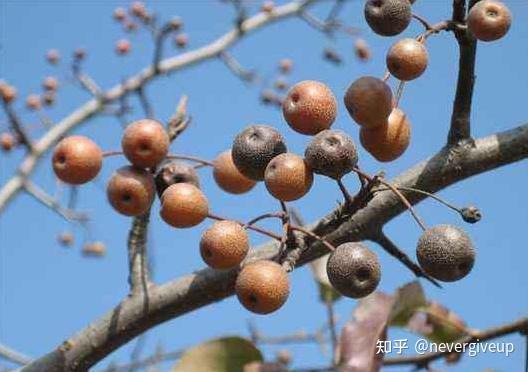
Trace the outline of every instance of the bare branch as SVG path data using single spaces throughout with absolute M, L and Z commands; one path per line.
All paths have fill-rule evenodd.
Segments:
M 33 359 L 28 356 L 5 345 L 1 344 L 0 345 L 0 358 L 2 358 L 14 363 L 21 365 L 25 365 L 31 363 Z
M 148 290 L 153 284 L 150 279 L 149 270 L 146 251 L 147 247 L 147 239 L 150 210 L 141 216 L 133 218 L 132 226 L 129 232 L 128 243 L 129 271 L 129 278 L 130 292 L 131 296 L 137 296 L 144 293 L 145 307 L 146 309 L 148 306 Z
M 3 107 L 5 112 L 14 131 L 17 135 L 19 142 L 26 146 L 26 147 L 31 154 L 33 151 L 33 145 L 23 125 L 23 124 L 10 103 L 2 99 Z M 1 212 L 1 206 L 0 209 Z
M 188 97 L 184 94 L 180 99 L 175 112 L 171 117 L 168 122 L 167 127 L 167 131 L 169 138 L 171 142 L 176 138 L 187 128 L 190 123 L 190 117 L 187 116 L 186 107 L 187 107 Z
M 242 66 L 235 57 L 233 57 L 230 53 L 226 51 L 222 51 L 219 55 L 219 57 L 233 74 L 238 77 L 243 81 L 249 83 L 255 81 L 257 76 L 255 72 L 247 69 Z

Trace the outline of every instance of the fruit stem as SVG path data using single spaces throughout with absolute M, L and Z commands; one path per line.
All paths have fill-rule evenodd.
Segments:
M 123 152 L 118 150 L 115 150 L 111 151 L 104 151 L 102 154 L 103 158 L 108 157 L 122 155 L 123 153 Z
M 284 213 L 282 212 L 276 212 L 272 213 L 269 213 L 263 214 L 254 218 L 246 223 L 246 224 L 242 227 L 247 228 L 255 223 L 264 219 L 271 218 L 276 218 L 283 219 L 284 215 Z
M 341 178 L 340 178 L 336 180 L 336 181 L 343 195 L 347 206 L 349 206 L 353 205 L 354 201 L 354 198 L 351 196 L 343 182 Z
M 169 154 L 165 157 L 168 159 L 185 160 L 194 162 L 198 163 L 203 166 L 207 166 L 214 167 L 214 163 L 212 162 L 198 157 L 186 155 L 173 154 Z
M 331 251 L 335 251 L 335 247 L 332 244 L 322 237 L 302 227 L 294 225 L 290 225 L 290 229 L 294 231 L 298 231 L 315 239 L 319 241 L 326 247 Z
M 240 221 L 226 218 L 210 213 L 209 213 L 207 217 L 218 221 L 229 220 L 233 221 L 239 224 L 244 227 L 246 227 L 249 229 L 267 236 L 279 241 L 282 241 L 282 237 L 278 235 L 273 232 L 266 230 L 256 226 L 251 225 L 247 225 Z
M 417 20 L 423 25 L 426 30 L 427 31 L 431 30 L 433 27 L 426 19 L 422 17 L 415 13 L 414 14 L 413 12 L 412 17 Z
M 435 200 L 449 208 L 459 213 L 462 213 L 461 208 L 459 208 L 451 204 L 438 196 L 434 194 L 420 189 L 408 187 L 402 187 L 398 186 L 397 189 L 403 191 L 413 192 L 425 195 Z M 391 190 L 388 188 L 384 188 L 386 189 L 376 189 L 375 192 L 382 191 L 387 191 Z

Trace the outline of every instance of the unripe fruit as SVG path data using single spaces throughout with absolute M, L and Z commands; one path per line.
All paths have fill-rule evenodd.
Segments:
M 12 149 L 16 144 L 15 137 L 11 134 L 7 132 L 4 132 L 0 134 L 0 146 L 4 152 L 8 152 L 12 150 Z
M 275 311 L 281 307 L 286 301 L 289 295 L 289 280 L 286 271 L 278 263 L 271 261 L 265 260 L 251 263 L 244 266 L 238 276 L 235 285 L 235 291 L 239 301 L 249 311 L 259 314 L 267 314 Z
M 381 275 L 381 270 L 377 255 L 361 243 L 346 243 L 339 246 L 331 253 L 327 263 L 327 273 L 331 284 L 338 292 L 345 296 L 353 298 L 361 298 L 366 296 L 374 291 L 379 283 Z
M 26 107 L 30 110 L 39 110 L 41 107 L 41 101 L 39 95 L 35 94 L 30 94 L 32 95 L 28 95 L 26 99 Z
M 493 41 L 502 38 L 508 32 L 511 25 L 512 19 L 510 11 L 505 4 L 497 1 L 489 0 L 484 0 L 475 4 L 469 11 L 467 19 L 467 24 L 469 29 L 478 40 L 485 41 Z
M 198 175 L 195 168 L 184 162 L 175 160 L 171 160 L 164 163 L 160 166 L 155 176 L 156 189 L 160 197 L 163 193 L 170 185 L 178 183 L 189 183 L 199 188 L 200 188 L 200 183 Z
M 83 136 L 69 136 L 59 142 L 54 151 L 52 158 L 53 169 L 56 175 L 61 181 L 71 184 L 83 184 L 95 178 L 101 169 L 103 157 L 102 152 L 98 145 L 88 138 Z
M 115 210 L 124 215 L 129 216 L 138 216 L 143 214 L 148 211 L 154 199 L 155 193 L 155 186 L 153 178 L 150 173 L 143 169 L 130 166 L 125 166 L 118 169 L 112 176 L 107 186 L 107 196 L 110 203 Z
M 386 58 L 386 62 L 389 72 L 399 80 L 408 81 L 415 79 L 423 74 L 428 64 L 428 52 L 424 45 L 420 42 L 414 39 L 407 38 L 396 42 L 390 49 Z
M 246 256 L 249 249 L 249 238 L 244 228 L 238 223 L 234 221 L 225 220 L 215 222 L 212 226 L 203 233 L 200 243 L 200 253 L 205 263 L 209 266 L 215 269 L 228 269 L 239 265 Z
M 58 85 L 58 80 L 54 77 L 50 76 L 45 78 L 42 84 L 42 88 L 45 90 L 49 91 L 53 91 L 57 90 L 59 83 Z
M 412 16 L 411 5 L 409 0 L 366 0 L 364 11 L 366 21 L 372 30 L 376 33 L 383 36 L 394 36 L 404 31 L 410 23 Z
M 380 125 L 385 122 L 392 110 L 393 103 L 392 100 L 392 92 L 389 86 L 381 80 L 375 77 L 365 76 L 354 81 L 348 88 L 344 97 L 344 102 L 347 109 L 352 118 L 361 126 L 372 128 Z
M 366 128 L 361 128 L 360 133 L 360 142 L 365 149 L 380 162 L 389 162 L 395 160 L 403 154 L 407 148 L 410 142 L 411 130 L 410 123 L 405 114 L 402 110 L 395 107 L 387 120 L 386 124 L 372 129 Z
M 302 157 L 292 153 L 283 153 L 274 158 L 268 165 L 265 172 L 265 185 L 270 194 L 279 200 L 284 201 L 291 201 L 299 199 L 309 191 L 313 182 L 313 175 L 312 171 Z
M 461 229 L 455 226 L 449 225 L 437 225 L 437 226 L 427 229 L 420 238 L 417 245 L 417 257 L 420 265 L 426 273 L 436 279 L 447 282 L 456 281 L 466 276 L 471 270 L 474 264 L 475 256 L 475 250 L 469 236 Z
M 177 183 L 168 187 L 161 196 L 161 204 L 160 215 L 165 222 L 170 225 L 177 228 L 184 228 L 196 226 L 206 218 L 208 214 L 208 201 L 204 194 L 194 185 L 187 183 Z
M 305 160 L 312 170 L 317 174 L 321 174 L 335 179 L 339 179 L 343 176 L 348 173 L 357 165 L 358 157 L 356 147 L 352 139 L 345 133 L 339 130 L 325 130 L 316 135 L 308 145 L 305 151 Z
M 48 62 L 49 63 L 55 65 L 59 62 L 60 58 L 60 56 L 59 52 L 55 49 L 50 49 L 46 54 L 46 58 Z
M 226 150 L 217 157 L 214 162 L 213 172 L 213 176 L 218 186 L 226 192 L 234 194 L 241 194 L 249 191 L 255 186 L 256 182 L 244 176 L 235 165 L 232 158 L 231 150 Z
M 174 39 L 175 45 L 179 48 L 184 48 L 187 46 L 188 42 L 188 38 L 187 34 L 182 33 L 177 35 L 176 35 Z
M 115 46 L 115 50 L 117 54 L 122 55 L 128 54 L 129 53 L 131 48 L 131 44 L 129 40 L 125 39 L 122 39 L 118 40 Z
M 130 162 L 136 166 L 144 168 L 153 167 L 160 163 L 167 156 L 170 141 L 167 133 L 164 127 L 157 121 L 149 119 L 142 119 L 134 122 L 128 125 L 125 130 L 121 142 L 123 153 Z
M 82 251 L 83 256 L 88 257 L 103 257 L 106 253 L 106 247 L 103 242 L 95 241 L 97 242 L 87 243 L 85 244 Z
M 263 125 L 253 125 L 246 128 L 235 137 L 232 148 L 232 158 L 235 165 L 240 172 L 245 176 L 253 180 L 258 181 L 263 180 L 266 167 L 271 160 L 276 156 L 287 151 L 282 135 L 275 129 L 269 126 Z
M 293 61 L 290 59 L 289 59 L 286 58 L 279 61 L 279 68 L 282 73 L 288 74 L 292 70 L 293 66 Z
M 325 129 L 329 129 L 335 120 L 337 113 L 337 102 L 331 90 L 324 84 L 320 82 L 307 80 L 296 84 L 291 88 L 282 104 L 284 118 L 290 127 L 299 133 L 309 135 L 314 135 Z
M 364 39 L 357 39 L 354 45 L 355 52 L 358 59 L 362 61 L 368 61 L 371 57 L 371 53 L 370 49 L 368 45 Z

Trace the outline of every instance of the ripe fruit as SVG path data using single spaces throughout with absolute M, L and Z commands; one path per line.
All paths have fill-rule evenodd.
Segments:
M 58 86 L 58 82 L 56 78 L 51 76 L 45 78 L 42 84 L 43 89 L 49 91 L 53 91 L 57 90 Z
M 347 109 L 352 118 L 361 126 L 372 128 L 380 125 L 386 121 L 392 110 L 392 92 L 389 86 L 381 80 L 374 77 L 366 76 L 358 79 L 349 86 L 344 97 L 344 102 Z
M 289 59 L 286 58 L 279 61 L 279 68 L 282 73 L 288 74 L 291 70 L 293 66 L 293 61 L 290 59 Z
M 364 61 L 368 61 L 371 57 L 371 52 L 369 47 L 365 40 L 360 38 L 361 39 L 357 39 L 354 45 L 356 55 L 359 60 Z
M 102 152 L 98 145 L 88 138 L 83 136 L 69 136 L 60 141 L 56 147 L 53 154 L 52 159 L 53 168 L 56 175 L 61 181 L 71 184 L 83 184 L 95 178 L 101 169 L 103 157 Z
M 168 187 L 163 193 L 161 197 L 161 204 L 160 215 L 165 222 L 174 227 L 181 228 L 191 227 L 199 224 L 208 216 L 208 202 L 204 194 L 194 185 L 187 183 L 177 183 Z
M 179 48 L 184 48 L 187 46 L 188 42 L 188 38 L 187 34 L 185 34 L 181 33 L 181 34 L 176 35 L 174 39 L 175 45 Z
M 213 176 L 218 186 L 226 192 L 234 194 L 241 194 L 249 191 L 255 186 L 256 182 L 244 176 L 237 168 L 233 162 L 231 150 L 227 150 L 218 155 L 214 162 Z
M 0 81 L 0 95 L 4 102 L 9 103 L 13 102 L 16 99 L 17 95 L 17 89 L 12 86 L 2 81 L 1 83 Z
M 335 179 L 339 179 L 344 175 L 348 173 L 357 165 L 358 157 L 356 147 L 352 139 L 345 133 L 339 130 L 324 130 L 315 136 L 308 145 L 305 151 L 305 159 L 307 163 L 316 174 L 321 174 Z
M 302 157 L 292 153 L 284 153 L 275 157 L 268 165 L 265 172 L 265 184 L 268 191 L 276 198 L 282 201 L 291 201 L 299 199 L 309 191 L 313 182 L 313 175 L 312 171 Z
M 434 227 L 427 229 L 420 238 L 417 245 L 417 257 L 420 265 L 426 273 L 439 280 L 447 282 L 456 281 L 466 276 L 471 270 L 473 266 L 475 258 L 475 250 L 469 236 L 461 229 L 452 225 L 438 225 Z
M 307 80 L 296 84 L 291 88 L 282 104 L 284 118 L 291 128 L 301 134 L 314 135 L 325 129 L 328 129 L 333 123 L 337 114 L 337 102 L 331 90 L 324 84 L 320 82 Z
M 117 54 L 122 55 L 128 54 L 129 53 L 131 48 L 131 44 L 129 40 L 125 39 L 122 39 L 118 40 L 115 46 L 115 50 Z
M 125 130 L 121 142 L 123 153 L 130 162 L 136 166 L 145 168 L 150 167 L 154 167 L 162 161 L 168 153 L 169 141 L 168 135 L 164 127 L 157 121 L 149 119 L 142 119 L 134 122 L 128 125 Z
M 470 10 L 467 19 L 467 24 L 469 29 L 478 40 L 485 41 L 493 41 L 502 38 L 508 31 L 511 25 L 512 17 L 510 12 L 506 5 L 500 2 L 491 0 L 484 0 L 475 4 Z
M 59 52 L 55 49 L 52 49 L 47 51 L 46 58 L 48 62 L 49 63 L 55 65 L 59 62 L 60 58 L 60 56 Z
M 124 8 L 120 7 L 117 8 L 116 7 L 113 13 L 113 18 L 117 21 L 123 21 L 126 17 L 126 11 Z
M 129 216 L 138 216 L 143 214 L 148 211 L 154 199 L 155 193 L 155 186 L 153 178 L 150 173 L 143 169 L 130 166 L 125 166 L 118 169 L 112 176 L 107 186 L 107 196 L 110 203 L 115 210 L 124 215 Z
M 155 180 L 157 191 L 159 196 L 171 185 L 177 183 L 189 183 L 199 188 L 200 188 L 199 178 L 195 168 L 181 161 L 173 160 L 164 163 L 160 166 L 155 176 Z
M 83 256 L 90 257 L 103 257 L 106 253 L 106 247 L 103 242 L 95 241 L 97 242 L 86 243 L 83 248 L 82 252 Z
M 30 110 L 39 110 L 41 107 L 41 101 L 39 95 L 35 94 L 31 94 L 27 96 L 26 101 L 26 107 Z
M 410 123 L 405 114 L 401 109 L 395 108 L 387 119 L 386 124 L 372 129 L 366 128 L 361 128 L 360 133 L 360 142 L 365 149 L 380 162 L 389 162 L 395 160 L 403 154 L 409 145 L 411 133 Z
M 253 125 L 246 128 L 236 136 L 232 148 L 232 159 L 238 170 L 245 176 L 256 181 L 263 180 L 266 167 L 271 160 L 276 156 L 287 151 L 282 135 L 275 129 L 269 126 L 263 125 Z
M 61 246 L 69 247 L 73 244 L 74 240 L 74 237 L 72 233 L 67 231 L 66 231 L 59 234 L 57 239 L 58 239 L 59 244 L 63 245 Z
M 399 80 L 408 81 L 415 79 L 421 75 L 425 70 L 428 64 L 428 52 L 424 45 L 420 42 L 414 39 L 407 38 L 396 42 L 390 49 L 386 58 L 386 62 L 389 72 Z
M 271 261 L 265 260 L 251 263 L 244 266 L 238 276 L 235 285 L 235 292 L 241 304 L 248 310 L 258 314 L 267 314 L 275 311 L 283 305 L 289 296 L 289 280 L 286 271 L 278 263 Z
M 200 253 L 205 263 L 209 266 L 215 269 L 228 269 L 239 265 L 245 257 L 249 249 L 249 238 L 244 228 L 238 223 L 234 221 L 225 220 L 215 222 L 212 226 L 203 233 L 200 243 Z
M 364 10 L 365 18 L 371 29 L 376 33 L 383 36 L 394 36 L 404 31 L 410 23 L 412 15 L 410 0 L 367 0 Z
M 0 134 L 0 146 L 4 152 L 9 152 L 15 145 L 16 144 L 15 137 L 11 134 L 7 132 L 4 132 Z
M 328 277 L 333 287 L 344 296 L 355 298 L 359 298 L 364 297 L 373 292 L 379 283 L 381 274 L 380 266 L 377 255 L 361 243 L 344 243 L 336 248 L 331 254 L 327 263 L 327 271 Z

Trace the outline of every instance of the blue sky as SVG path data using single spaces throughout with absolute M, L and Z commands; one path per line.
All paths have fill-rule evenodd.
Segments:
M 126 236 L 131 219 L 116 214 L 106 202 L 104 186 L 113 169 L 126 163 L 119 157 L 106 160 L 99 179 L 79 189 L 79 209 L 90 211 L 93 221 L 88 237 L 82 230 L 65 222 L 25 194 L 19 195 L 0 218 L 0 341 L 32 356 L 41 355 L 115 305 L 127 292 Z M 16 86 L 21 97 L 39 90 L 42 79 L 49 75 L 64 75 L 70 53 L 80 45 L 89 51 L 85 69 L 103 88 L 107 89 L 151 62 L 152 43 L 145 32 L 130 36 L 133 50 L 128 58 L 115 57 L 113 43 L 125 35 L 111 17 L 114 7 L 127 5 L 127 1 L 56 1 L 3 0 L 0 6 L 1 22 L 0 76 Z M 441 291 L 424 282 L 427 295 L 452 309 L 474 328 L 486 328 L 528 314 L 526 267 L 528 256 L 525 231 L 528 221 L 525 192 L 528 181 L 527 162 L 521 162 L 460 183 L 439 194 L 458 205 L 476 204 L 485 216 L 479 224 L 463 226 L 477 246 L 477 261 L 471 274 L 462 281 L 445 285 Z M 188 109 L 193 118 L 192 126 L 172 147 L 172 151 L 211 159 L 230 146 L 234 134 L 250 123 L 266 123 L 277 127 L 285 136 L 290 150 L 301 154 L 310 138 L 296 134 L 286 126 L 280 111 L 258 104 L 258 87 L 247 86 L 231 74 L 220 61 L 212 61 L 157 80 L 146 89 L 158 119 L 166 122 L 182 94 L 189 95 Z M 264 77 L 274 77 L 278 60 L 292 58 L 295 64 L 290 83 L 311 78 L 329 84 L 338 98 L 340 111 L 334 127 L 345 130 L 358 142 L 358 127 L 348 116 L 341 100 L 348 83 L 362 75 L 383 76 L 385 52 L 396 39 L 376 36 L 365 26 L 360 1 L 353 1 L 343 10 L 342 19 L 363 29 L 363 36 L 372 47 L 373 59 L 366 64 L 354 60 L 351 38 L 327 39 L 296 18 L 272 26 L 249 36 L 229 51 L 245 66 L 257 70 Z M 246 320 L 253 319 L 264 334 L 275 335 L 318 328 L 325 320 L 325 309 L 317 300 L 317 292 L 309 271 L 303 268 L 292 275 L 292 294 L 283 309 L 266 317 L 250 315 L 233 298 L 169 322 L 150 331 L 146 339 L 146 355 L 160 342 L 167 349 L 181 349 L 224 334 L 248 335 Z M 478 45 L 477 75 L 472 119 L 475 138 L 508 129 L 527 121 L 526 100 L 528 49 L 528 4 L 521 0 L 506 1 L 515 18 L 509 34 L 501 41 Z M 457 48 L 453 35 L 442 34 L 429 39 L 430 64 L 423 77 L 407 85 L 400 104 L 412 121 L 412 141 L 405 155 L 391 164 L 380 164 L 360 148 L 361 167 L 372 173 L 384 168 L 390 178 L 444 146 L 456 82 Z M 154 212 L 150 240 L 157 282 L 168 281 L 203 266 L 197 244 L 208 222 L 190 230 L 175 230 L 162 223 Z M 231 27 L 233 8 L 216 0 L 198 1 L 152 1 L 147 4 L 165 19 L 175 15 L 183 17 L 191 48 L 206 44 Z M 202 186 L 215 213 L 243 220 L 275 209 L 275 203 L 262 184 L 244 196 L 231 196 L 217 189 L 207 168 L 200 171 Z M 455 367 L 440 365 L 445 370 L 481 370 L 522 371 L 526 345 L 519 335 L 509 336 L 502 340 L 515 343 L 516 351 L 508 357 L 489 353 L 465 358 Z M 332 210 L 340 191 L 326 179 L 317 177 L 310 194 L 294 204 L 307 220 L 313 220 Z M 104 150 L 118 149 L 122 129 L 117 119 L 102 115 L 74 131 L 94 138 Z M 407 213 L 388 223 L 386 231 L 399 246 L 413 256 L 420 230 Z M 411 273 L 373 244 L 369 244 L 380 256 L 383 271 L 380 289 L 388 292 L 413 279 Z M 54 120 L 59 120 L 88 99 L 88 95 L 64 81 L 56 106 L 47 113 Z M 416 207 L 429 225 L 444 223 L 463 224 L 457 215 L 430 200 Z M 450 17 L 451 1 L 419 0 L 413 9 L 433 23 Z M 323 365 L 327 362 L 315 345 L 291 346 L 296 366 Z M 80 255 L 83 239 L 102 240 L 109 251 L 103 260 L 89 260 Z M 48 155 L 39 167 L 33 179 L 52 194 L 56 187 Z M 8 155 L 0 154 L 0 183 L 6 183 L 24 153 L 16 151 Z M 328 45 L 339 50 L 347 63 L 337 67 L 321 60 L 322 49 Z M 75 232 L 75 248 L 65 250 L 56 243 L 56 234 L 67 229 Z M 48 66 L 42 57 L 49 48 L 57 48 L 64 57 L 60 69 Z M 342 299 L 336 306 L 342 326 L 357 302 Z M 99 365 L 105 366 L 110 360 L 127 361 L 134 343 L 122 347 Z M 26 122 L 35 124 L 38 118 L 24 110 L 22 98 L 16 106 Z M 414 36 L 421 31 L 419 24 L 413 23 L 403 36 Z M 130 120 L 143 116 L 135 98 L 131 98 L 137 109 L 129 116 Z M 354 176 L 345 181 L 353 191 L 357 186 Z M 167 42 L 166 55 L 179 53 Z M 323 15 L 329 3 L 317 7 L 315 12 Z M 251 240 L 255 245 L 266 240 L 252 234 Z M 278 347 L 263 347 L 270 357 Z M 263 226 L 278 228 L 272 222 Z M 3 116 L 0 126 L 6 128 Z

